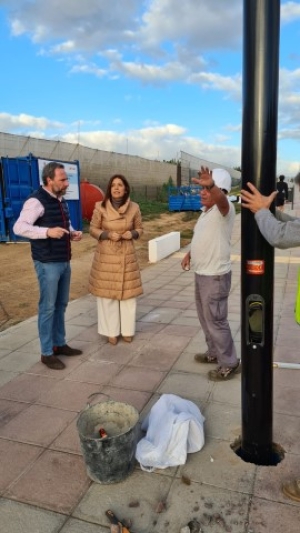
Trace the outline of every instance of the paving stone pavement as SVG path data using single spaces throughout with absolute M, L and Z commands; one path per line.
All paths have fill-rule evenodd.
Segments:
M 109 507 L 122 519 L 128 519 L 131 533 L 178 533 L 193 517 L 200 521 L 203 533 L 300 533 L 300 504 L 287 499 L 281 492 L 281 483 L 300 473 L 300 456 L 299 371 L 274 367 L 274 401 L 273 440 L 285 449 L 285 459 L 275 467 L 265 467 L 243 462 L 229 446 L 241 433 L 241 375 L 226 383 L 212 383 L 207 378 L 207 366 L 194 362 L 193 355 L 206 347 L 195 309 L 193 273 L 182 271 L 180 265 L 184 249 L 157 263 L 149 266 L 142 273 L 144 293 L 138 300 L 137 333 L 131 345 L 121 341 L 114 347 L 97 334 L 96 300 L 90 295 L 70 303 L 67 312 L 67 337 L 70 344 L 83 350 L 83 356 L 70 358 L 62 357 L 67 366 L 63 371 L 53 371 L 41 365 L 36 316 L 0 333 L 0 533 L 109 533 L 109 524 L 105 512 Z M 188 455 L 185 465 L 149 473 L 143 471 L 137 462 L 132 474 L 120 483 L 106 484 L 92 482 L 87 474 L 76 423 L 80 412 L 90 404 L 110 399 L 131 404 L 139 411 L 141 421 L 162 393 L 171 393 L 193 401 L 205 417 L 205 444 L 201 451 Z M 275 251 L 274 326 L 274 361 L 299 363 L 299 326 L 294 322 L 293 310 L 300 256 L 300 249 Z M 229 303 L 229 319 L 237 349 L 240 355 L 240 215 L 237 215 L 232 243 L 233 280 Z

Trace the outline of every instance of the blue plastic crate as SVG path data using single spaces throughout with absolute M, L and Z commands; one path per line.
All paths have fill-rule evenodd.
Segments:
M 184 186 L 182 187 L 169 187 L 169 191 L 168 200 L 169 211 L 198 211 L 201 209 L 202 205 L 200 197 L 200 187 L 194 186 Z

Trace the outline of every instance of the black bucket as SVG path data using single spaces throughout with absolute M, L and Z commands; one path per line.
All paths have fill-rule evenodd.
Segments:
M 132 406 L 125 403 L 108 401 L 89 406 L 81 412 L 77 421 L 77 428 L 79 433 L 81 448 L 85 462 L 88 476 L 97 483 L 108 484 L 119 482 L 123 480 L 133 471 L 135 464 L 135 455 L 136 447 L 139 436 L 139 412 Z M 104 437 L 100 437 L 100 431 L 104 430 Z

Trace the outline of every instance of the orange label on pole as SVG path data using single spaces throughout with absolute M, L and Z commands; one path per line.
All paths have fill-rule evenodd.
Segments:
M 246 263 L 246 273 L 251 274 L 257 275 L 261 275 L 265 273 L 265 264 L 264 260 L 247 260 Z

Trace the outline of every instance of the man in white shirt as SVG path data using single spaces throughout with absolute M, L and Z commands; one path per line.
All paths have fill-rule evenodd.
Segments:
M 228 298 L 231 286 L 231 264 L 230 257 L 231 237 L 234 223 L 235 211 L 234 207 L 227 197 L 231 189 L 231 176 L 225 169 L 215 169 L 211 171 L 207 168 L 201 167 L 198 178 L 192 178 L 193 182 L 199 184 L 202 188 L 200 192 L 201 200 L 204 209 L 196 224 L 191 244 L 191 249 L 184 257 L 181 264 L 183 269 L 189 269 L 191 262 L 195 272 L 195 298 L 198 317 L 203 330 L 208 348 L 207 353 L 195 355 L 195 360 L 200 363 L 217 364 L 217 368 L 208 372 L 208 378 L 213 381 L 227 381 L 240 371 L 240 362 L 237 357 L 228 320 Z

